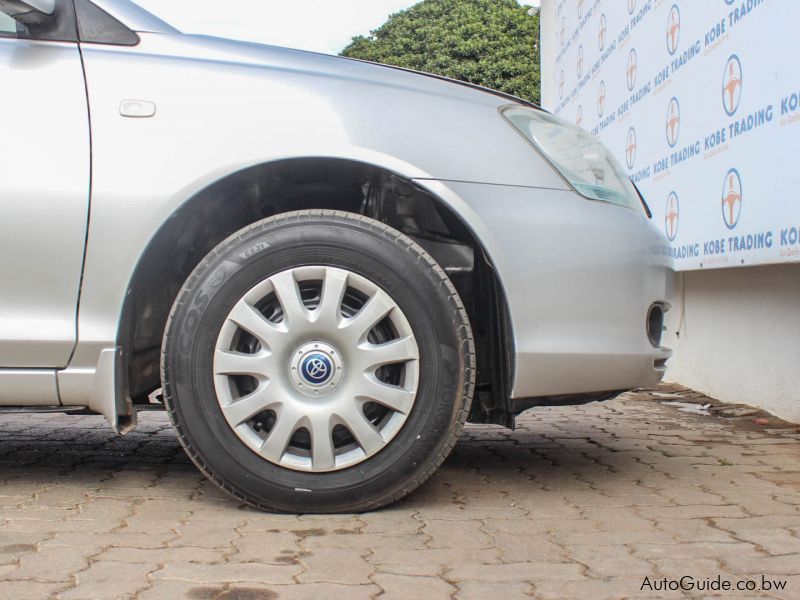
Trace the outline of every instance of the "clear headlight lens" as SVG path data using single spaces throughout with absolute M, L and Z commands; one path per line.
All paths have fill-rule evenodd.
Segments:
M 579 193 L 590 199 L 615 203 L 631 208 L 641 207 L 640 199 L 632 183 L 611 153 L 594 137 L 580 128 L 555 117 L 547 113 L 520 106 L 511 106 L 502 111 L 503 116 L 510 122 L 512 126 L 540 151 Z

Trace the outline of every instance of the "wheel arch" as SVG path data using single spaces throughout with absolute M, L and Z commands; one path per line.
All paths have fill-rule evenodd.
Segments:
M 259 220 L 287 212 L 306 209 L 341 210 L 376 217 L 425 243 L 450 240 L 457 245 L 473 248 L 475 280 L 469 285 L 457 275 L 450 275 L 466 304 L 471 305 L 470 318 L 490 316 L 487 334 L 490 351 L 479 352 L 479 378 L 482 369 L 487 380 L 479 384 L 471 420 L 511 424 L 509 393 L 513 379 L 513 339 L 503 287 L 486 246 L 481 224 L 469 208 L 456 197 L 442 194 L 435 181 L 401 161 L 328 157 L 291 157 L 257 164 L 224 175 L 190 193 L 150 239 L 131 276 L 118 327 L 117 344 L 122 352 L 120 367 L 117 406 L 127 405 L 129 415 L 117 414 L 117 423 L 135 419 L 135 405 L 146 404 L 149 392 L 160 387 L 159 370 L 161 344 L 170 309 L 181 286 L 205 255 L 231 234 Z M 481 396 L 481 388 L 494 388 Z

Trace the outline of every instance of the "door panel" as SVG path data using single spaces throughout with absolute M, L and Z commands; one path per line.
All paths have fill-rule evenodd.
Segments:
M 3 36 L 0 28 L 0 199 L 0 367 L 65 367 L 76 342 L 76 317 L 89 206 L 90 174 L 89 120 L 81 60 L 77 44 L 35 41 Z

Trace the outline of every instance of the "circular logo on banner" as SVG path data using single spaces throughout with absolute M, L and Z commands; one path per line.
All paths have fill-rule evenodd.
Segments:
M 577 0 L 577 8 L 578 18 L 581 19 L 583 15 L 583 8 L 584 0 Z
M 579 79 L 582 74 L 583 62 L 584 58 L 583 45 L 579 45 L 577 53 L 577 75 Z
M 598 42 L 600 51 L 604 50 L 605 46 L 607 28 L 606 23 L 607 23 L 605 14 L 602 14 L 599 20 Z
M 627 5 L 629 14 L 633 14 L 635 10 L 636 6 L 636 0 L 628 0 Z
M 605 85 L 604 81 L 601 81 L 599 86 L 597 106 L 598 110 L 598 116 L 602 117 L 604 113 L 605 108 L 605 104 L 606 94 Z
M 676 97 L 674 97 L 669 101 L 666 120 L 666 135 L 669 146 L 674 147 L 677 143 L 680 130 L 680 106 Z
M 738 109 L 741 100 L 743 80 L 741 62 L 736 54 L 730 56 L 725 66 L 722 85 L 723 103 L 726 114 L 730 116 L 734 115 Z
M 560 44 L 563 45 L 565 41 L 566 27 L 566 22 L 565 17 L 562 17 L 561 23 L 560 34 Z
M 563 98 L 565 82 L 565 75 L 563 69 L 560 74 L 559 89 L 559 99 Z
M 668 238 L 671 242 L 675 240 L 678 232 L 680 210 L 679 201 L 677 193 L 673 191 L 669 195 L 667 199 L 665 214 L 665 231 Z
M 742 193 L 742 183 L 740 175 L 737 170 L 732 168 L 728 172 L 725 177 L 722 194 L 722 211 L 725 224 L 728 229 L 734 229 L 738 224 L 741 214 L 743 198 Z
M 638 66 L 638 61 L 637 54 L 635 49 L 631 49 L 629 53 L 626 73 L 628 90 L 631 91 L 635 88 Z
M 667 45 L 669 54 L 673 55 L 677 50 L 680 38 L 681 22 L 680 12 L 677 5 L 673 5 L 669 12 L 667 30 Z
M 583 117 L 582 110 L 582 106 L 578 104 L 576 115 L 576 125 L 581 128 L 582 124 Z
M 632 126 L 628 131 L 626 143 L 626 162 L 629 169 L 633 169 L 635 162 L 637 145 L 637 141 L 635 129 Z

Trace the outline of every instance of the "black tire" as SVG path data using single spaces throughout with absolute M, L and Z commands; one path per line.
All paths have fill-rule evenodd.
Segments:
M 180 292 L 169 317 L 162 348 L 162 381 L 167 411 L 187 454 L 202 472 L 230 495 L 262 510 L 297 513 L 359 512 L 378 508 L 402 498 L 426 481 L 449 455 L 466 420 L 473 394 L 475 370 L 474 347 L 470 325 L 461 299 L 442 268 L 414 241 L 388 226 L 368 218 L 344 212 L 315 210 L 289 213 L 261 221 L 236 233 L 213 250 L 192 273 Z M 286 468 L 263 459 L 241 441 L 224 418 L 215 391 L 212 371 L 214 347 L 222 324 L 236 302 L 256 284 L 281 271 L 305 265 L 341 267 L 371 280 L 390 295 L 407 317 L 419 345 L 419 382 L 416 401 L 405 423 L 391 443 L 369 459 L 346 469 L 322 473 L 304 472 Z

